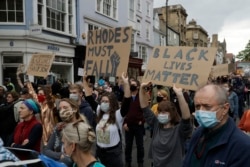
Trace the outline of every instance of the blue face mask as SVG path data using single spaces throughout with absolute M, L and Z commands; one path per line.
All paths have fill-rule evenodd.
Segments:
M 159 122 L 159 123 L 163 124 L 167 124 L 169 122 L 169 118 L 168 114 L 158 114 L 157 118 Z
M 216 114 L 218 112 L 210 111 L 199 110 L 195 112 L 195 117 L 200 126 L 204 127 L 205 128 L 212 128 L 216 126 L 220 121 L 217 119 Z

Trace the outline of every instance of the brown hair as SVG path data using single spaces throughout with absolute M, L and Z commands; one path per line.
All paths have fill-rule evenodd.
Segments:
M 175 125 L 179 123 L 181 118 L 180 119 L 180 115 L 178 113 L 174 103 L 173 103 L 169 101 L 162 101 L 158 104 L 158 108 L 157 109 L 159 114 L 161 111 L 165 111 L 170 113 L 170 119 L 171 117 L 170 123 L 173 125 Z
M 114 93 L 110 92 L 104 92 L 101 96 L 100 100 L 101 99 L 104 97 L 107 97 L 109 100 L 109 108 L 110 106 L 109 110 L 110 114 L 109 112 L 109 118 L 107 122 L 108 123 L 112 124 L 116 123 L 116 119 L 115 114 L 117 109 L 118 111 L 119 107 L 119 104 L 116 97 Z M 98 123 L 101 119 L 104 113 L 104 112 L 100 110 L 100 112 L 97 117 L 97 121 Z
M 80 92 L 78 93 L 81 93 L 83 89 L 83 87 L 79 84 L 72 84 L 69 86 L 69 90 L 76 89 Z
M 17 92 L 13 91 L 9 92 L 7 92 L 6 95 L 6 97 L 10 94 L 14 100 L 12 101 L 14 101 L 18 100 L 19 96 L 19 94 Z
M 41 89 L 38 90 L 38 92 L 41 91 L 43 91 L 46 98 L 47 104 L 50 109 L 52 109 L 56 106 L 54 106 L 55 101 L 52 95 L 52 91 L 51 86 L 47 85 L 43 86 L 42 85 Z

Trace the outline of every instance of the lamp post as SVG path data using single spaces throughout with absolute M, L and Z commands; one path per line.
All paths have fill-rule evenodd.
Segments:
M 168 46 L 168 0 L 166 0 L 165 12 L 166 16 L 166 46 Z

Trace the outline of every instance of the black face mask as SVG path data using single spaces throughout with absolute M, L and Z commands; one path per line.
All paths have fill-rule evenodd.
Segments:
M 161 85 L 157 85 L 157 89 L 162 89 L 164 87 Z
M 159 96 L 156 97 L 157 103 L 158 103 L 162 101 L 163 99 L 163 97 Z
M 133 85 L 130 86 L 130 91 L 136 91 L 137 90 L 137 86 Z

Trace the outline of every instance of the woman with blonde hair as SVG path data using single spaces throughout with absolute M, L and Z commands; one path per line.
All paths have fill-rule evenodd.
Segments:
M 71 123 L 76 121 L 79 120 L 86 122 L 86 118 L 79 112 L 79 106 L 75 100 L 67 98 L 63 98 L 65 99 L 61 99 L 58 106 L 59 110 L 59 115 L 62 121 L 63 122 L 58 123 L 54 129 L 53 132 L 48 141 L 48 144 L 44 147 L 43 152 L 43 154 L 57 161 L 58 161 L 62 162 L 68 166 L 72 166 L 73 163 L 71 159 L 62 151 L 63 145 L 61 139 L 62 141 L 62 129 L 67 123 Z
M 97 161 L 95 157 L 91 154 L 92 147 L 95 142 L 96 136 L 95 138 L 95 133 L 92 128 L 89 124 L 80 119 L 76 121 L 77 122 L 67 124 L 63 129 L 62 132 L 62 140 L 65 154 L 66 154 L 70 157 L 71 157 L 75 164 L 74 166 L 81 167 L 105 167 L 101 163 Z
M 159 90 L 158 90 L 156 99 L 157 103 L 153 105 L 151 109 L 155 115 L 158 115 L 158 109 L 157 111 L 158 105 L 161 101 L 165 101 L 169 100 L 169 96 L 166 90 L 162 89 L 161 89 Z

